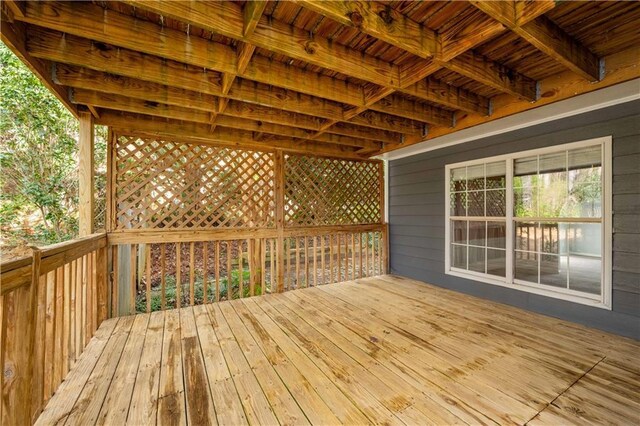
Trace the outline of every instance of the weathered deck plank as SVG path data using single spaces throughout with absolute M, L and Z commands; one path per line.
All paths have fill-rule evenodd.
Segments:
M 636 363 L 640 343 L 581 326 L 456 293 L 399 277 L 383 276 L 245 299 L 104 321 L 88 347 L 39 417 L 37 424 L 92 424 L 99 422 L 136 424 L 361 424 L 365 423 L 456 424 L 503 423 L 535 424 L 640 423 L 640 372 Z

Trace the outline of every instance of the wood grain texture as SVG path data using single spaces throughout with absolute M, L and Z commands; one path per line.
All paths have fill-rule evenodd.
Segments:
M 474 424 L 480 422 L 531 422 L 537 424 L 578 423 L 587 421 L 623 423 L 637 416 L 638 370 L 634 362 L 638 342 L 399 277 L 383 276 L 234 301 L 180 309 L 105 321 L 64 384 L 65 392 L 56 392 L 36 424 L 47 424 L 74 414 L 79 406 L 108 413 L 121 406 L 112 396 L 117 388 L 133 386 L 133 400 L 129 403 L 127 424 L 149 424 L 193 421 L 214 424 L 284 421 L 294 423 L 374 423 L 382 421 L 423 423 Z M 137 370 L 130 383 L 111 379 L 127 369 Z M 108 395 L 92 404 L 84 406 L 89 389 L 92 395 Z M 145 339 L 125 340 L 136 326 Z M 125 355 L 134 351 L 139 362 L 132 363 Z M 149 397 L 137 396 L 136 389 Z M 401 309 L 409 304 L 417 309 Z

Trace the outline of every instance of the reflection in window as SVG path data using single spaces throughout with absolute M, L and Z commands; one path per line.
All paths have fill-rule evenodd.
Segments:
M 518 284 L 553 289 L 572 294 L 601 296 L 603 284 L 603 174 L 602 161 L 603 143 L 591 146 L 553 151 L 543 149 L 538 155 L 511 156 L 509 160 L 484 162 L 450 169 L 450 206 L 448 218 L 451 231 L 449 237 L 450 267 L 476 275 L 481 274 L 507 278 L 509 284 Z M 507 194 L 512 201 L 507 205 Z M 507 215 L 510 222 L 507 227 Z

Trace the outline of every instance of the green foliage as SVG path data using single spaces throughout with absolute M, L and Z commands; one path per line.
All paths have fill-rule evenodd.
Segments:
M 175 276 L 172 275 L 165 278 L 165 298 L 167 307 L 175 307 L 177 298 L 176 283 Z M 153 287 L 151 291 L 151 311 L 157 311 L 162 309 L 162 290 L 159 285 Z M 194 281 L 194 296 L 195 304 L 202 304 L 204 300 L 204 282 L 202 276 L 197 276 Z M 239 298 L 240 282 L 240 272 L 234 269 L 231 274 L 231 289 L 232 299 Z M 190 302 L 189 283 L 182 281 L 181 288 L 181 306 L 187 306 Z M 136 297 L 136 312 L 146 312 L 146 291 L 138 293 Z M 249 282 L 250 278 L 250 272 L 245 270 L 242 274 L 243 286 L 243 297 L 248 297 L 250 294 Z M 220 277 L 220 295 L 221 299 L 228 299 L 228 277 Z M 207 301 L 215 301 L 215 280 L 209 278 L 207 289 Z M 255 294 L 261 294 L 261 288 L 258 283 L 255 287 Z
M 21 242 L 43 244 L 67 240 L 76 236 L 78 227 L 78 208 L 77 155 L 78 122 L 72 115 L 4 44 L 0 43 L 0 166 L 3 170 L 0 174 L 0 226 L 3 232 L 3 237 L 9 244 Z M 96 157 L 98 172 L 96 179 L 96 189 L 99 196 L 96 205 L 104 211 L 104 191 L 106 152 L 106 129 L 97 128 Z

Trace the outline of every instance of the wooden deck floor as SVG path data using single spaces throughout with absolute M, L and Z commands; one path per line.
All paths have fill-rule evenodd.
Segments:
M 157 423 L 195 424 L 361 424 L 365 423 L 414 424 L 526 424 L 608 423 L 633 424 L 640 423 L 640 343 L 561 321 L 396 277 L 386 276 L 229 302 L 108 320 L 102 324 L 94 339 L 40 416 L 39 424 L 149 424 Z

